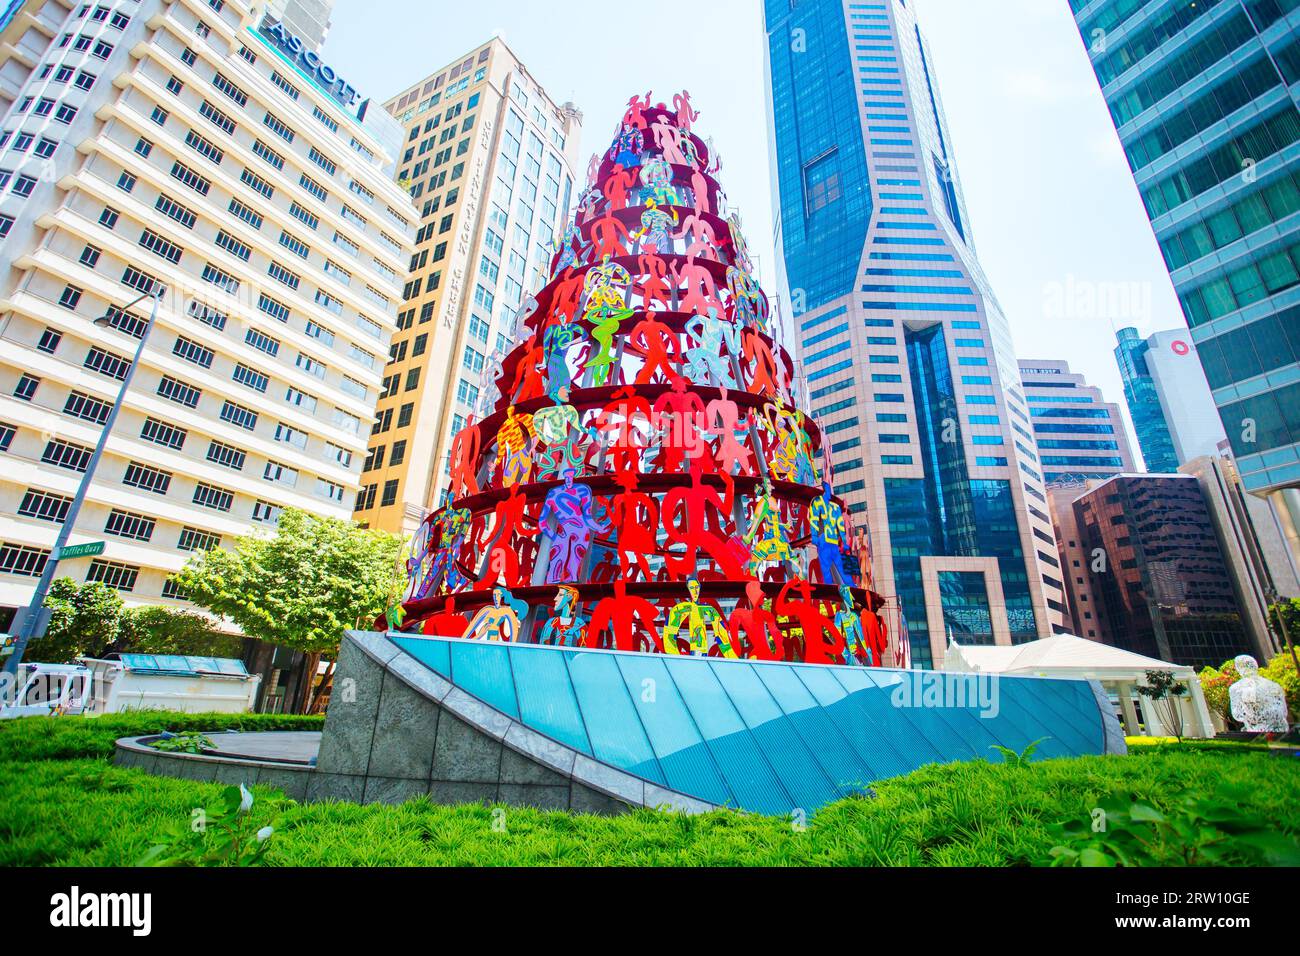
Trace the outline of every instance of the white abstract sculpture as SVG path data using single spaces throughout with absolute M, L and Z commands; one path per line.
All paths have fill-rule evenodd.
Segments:
M 1240 655 L 1233 660 L 1241 677 L 1229 689 L 1231 715 L 1249 732 L 1264 733 L 1269 732 L 1286 733 L 1288 728 L 1288 718 L 1285 694 L 1280 684 L 1258 675 L 1258 665 L 1255 659 L 1248 655 Z

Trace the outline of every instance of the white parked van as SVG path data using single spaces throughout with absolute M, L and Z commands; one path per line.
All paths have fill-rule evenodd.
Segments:
M 84 714 L 92 716 L 123 711 L 156 709 L 196 713 L 205 712 L 240 713 L 253 710 L 260 675 L 249 675 L 241 660 L 173 655 L 120 654 L 115 660 L 81 659 L 75 664 L 23 664 L 19 678 L 19 691 L 12 704 L 0 705 L 0 719 L 34 715 Z

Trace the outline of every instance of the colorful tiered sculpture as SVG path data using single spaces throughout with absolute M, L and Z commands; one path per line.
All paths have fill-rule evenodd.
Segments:
M 774 339 L 768 300 L 755 279 L 738 221 L 714 177 L 719 157 L 691 128 L 698 115 L 684 91 L 668 107 L 634 96 L 607 153 L 593 158 L 576 219 L 564 232 L 548 282 L 522 310 L 518 345 L 504 360 L 494 383 L 499 396 L 492 414 L 466 428 L 453 442 L 449 502 L 426 520 L 413 544 L 403 630 L 418 633 L 587 647 L 875 666 L 894 662 L 879 598 L 862 577 L 870 562 L 848 510 L 835 497 L 818 427 L 793 403 L 791 358 Z

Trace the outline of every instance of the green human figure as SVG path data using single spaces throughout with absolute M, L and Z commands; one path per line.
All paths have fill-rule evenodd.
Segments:
M 630 273 L 620 264 L 611 262 L 608 254 L 602 258 L 602 263 L 588 272 L 583 285 L 587 294 L 583 318 L 592 326 L 591 337 L 599 347 L 595 355 L 588 360 L 584 368 L 592 371 L 592 384 L 598 387 L 607 383 L 614 358 L 612 353 L 613 341 L 621 322 L 633 315 L 635 311 L 626 307 L 625 292 L 631 281 Z
M 853 665 L 858 662 L 854 654 L 854 649 L 861 649 L 864 657 L 870 667 L 871 661 L 871 652 L 865 641 L 860 615 L 856 608 L 850 585 L 843 585 L 838 589 L 843 601 L 834 618 L 835 627 L 840 631 L 844 641 L 844 664 Z
M 792 555 L 791 546 L 781 519 L 779 505 L 774 497 L 770 476 L 763 477 L 762 493 L 758 498 L 750 524 L 743 539 L 751 554 L 748 570 L 750 574 L 756 576 L 759 565 L 766 562 L 791 560 Z
M 713 607 L 699 602 L 700 585 L 696 577 L 688 577 L 687 584 L 689 598 L 677 604 L 671 609 L 662 637 L 665 654 L 681 654 L 676 638 L 684 624 L 687 629 L 691 654 L 706 654 L 714 645 L 720 648 L 722 656 L 733 658 L 738 656 L 732 646 L 726 623 L 720 613 Z

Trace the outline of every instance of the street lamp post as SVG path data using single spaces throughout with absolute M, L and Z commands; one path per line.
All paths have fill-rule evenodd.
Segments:
M 123 313 L 146 298 L 152 298 L 149 320 L 139 340 L 133 359 L 124 376 L 117 396 L 103 425 L 100 436 L 81 479 L 75 496 L 70 506 L 26 612 L 13 652 L 4 663 L 3 674 L 16 674 L 30 640 L 44 636 L 49 618 L 43 613 L 44 604 L 58 564 L 60 551 L 66 546 L 115 422 L 129 389 L 147 341 L 156 321 L 158 305 L 165 289 L 159 284 L 153 290 L 138 297 L 123 308 Z M 94 320 L 95 325 L 106 327 L 111 324 L 111 317 L 106 315 Z

